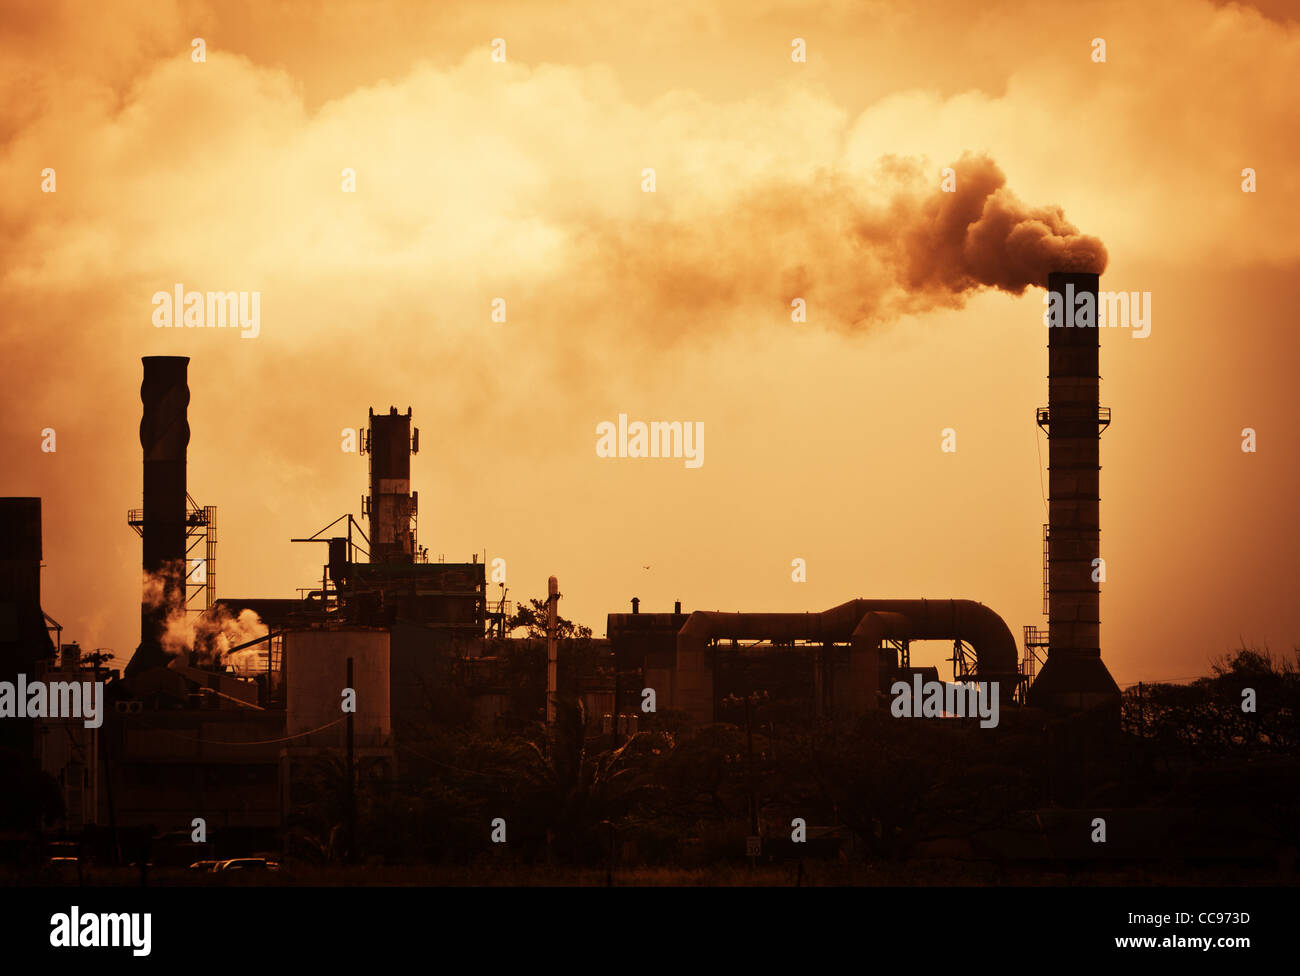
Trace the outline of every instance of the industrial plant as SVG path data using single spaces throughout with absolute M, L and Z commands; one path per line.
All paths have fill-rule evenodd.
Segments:
M 409 476 L 420 438 L 411 409 L 371 410 L 358 448 L 369 460 L 369 483 L 357 518 L 348 512 L 311 535 L 286 536 L 321 553 L 321 578 L 297 596 L 218 593 L 216 508 L 195 503 L 186 480 L 190 437 L 187 357 L 145 357 L 140 391 L 143 504 L 126 517 L 141 539 L 140 642 L 121 673 L 69 640 L 41 602 L 41 499 L 0 499 L 0 569 L 8 624 L 2 648 L 4 673 L 50 682 L 104 681 L 108 712 L 98 726 L 62 715 L 7 724 L 60 794 L 41 836 L 82 860 L 183 866 L 249 857 L 264 865 L 295 857 L 348 862 L 379 849 L 390 862 L 403 857 L 378 841 L 363 844 L 361 819 L 379 816 L 394 796 L 419 794 L 452 821 L 445 798 L 428 801 L 427 790 L 461 776 L 461 790 L 505 803 L 526 784 L 570 782 L 589 806 L 644 741 L 647 758 L 728 727 L 731 745 L 718 745 L 688 793 L 712 793 L 715 808 L 734 785 L 751 857 L 777 857 L 790 846 L 781 824 L 803 809 L 791 787 L 760 797 L 759 780 L 805 732 L 870 749 L 873 736 L 896 736 L 935 759 L 949 749 L 997 755 L 996 734 L 1067 735 L 1077 742 L 1112 742 L 1121 732 L 1121 693 L 1101 658 L 1099 438 L 1112 419 L 1100 402 L 1097 327 L 1048 329 L 1048 398 L 1035 419 L 1049 437 L 1049 522 L 1043 526 L 1043 595 L 1047 626 L 1025 626 L 1022 646 L 997 611 L 960 593 L 903 599 L 867 594 L 809 613 L 723 612 L 692 608 L 610 610 L 603 640 L 561 618 L 559 582 L 552 576 L 544 600 L 511 601 L 503 585 L 490 592 L 486 552 L 463 562 L 430 561 L 417 535 L 419 504 Z M 891 703 L 897 682 L 973 686 L 996 698 L 1002 730 L 951 714 L 940 724 L 965 738 L 936 745 L 930 723 L 896 719 Z M 1031 812 L 1034 801 L 1008 791 L 996 821 L 983 822 L 983 850 L 1005 853 L 1028 817 L 1041 859 L 1086 845 L 1070 822 Z M 876 815 L 854 823 L 843 801 L 819 802 L 826 814 L 798 856 L 889 851 L 900 840 Z M 618 857 L 653 857 L 636 814 L 647 802 L 641 794 L 596 822 L 569 808 L 568 856 L 615 858 L 614 830 L 640 829 L 638 847 L 618 846 Z M 535 746 L 534 767 L 516 781 L 482 763 L 483 744 L 511 739 Z M 1098 274 L 1053 272 L 1045 286 L 1097 309 Z M 911 643 L 950 642 L 952 674 L 912 664 Z M 479 841 L 410 856 L 455 860 L 491 849 L 486 818 Z M 531 823 L 535 849 L 560 845 L 555 809 Z M 675 858 L 707 842 L 703 834 L 669 845 Z M 478 832 L 472 811 L 457 821 L 465 837 Z M 472 733 L 480 754 L 446 742 Z M 336 792 L 322 791 L 322 770 L 336 776 Z M 8 836 L 15 858 L 31 838 Z

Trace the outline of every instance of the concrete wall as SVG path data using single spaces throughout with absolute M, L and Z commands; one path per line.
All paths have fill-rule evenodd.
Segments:
M 297 735 L 337 722 L 330 727 L 297 741 L 303 745 L 343 745 L 345 738 L 345 714 L 341 708 L 346 680 L 346 660 L 353 658 L 353 687 L 356 692 L 355 741 L 357 745 L 377 745 L 391 739 L 389 633 L 383 630 L 364 628 L 342 628 L 338 629 L 289 631 L 285 636 L 286 730 L 288 735 Z

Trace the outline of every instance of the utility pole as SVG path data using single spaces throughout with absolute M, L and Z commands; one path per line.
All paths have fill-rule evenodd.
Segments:
M 118 831 L 116 798 L 113 786 L 114 780 L 113 771 L 116 764 L 113 760 L 114 743 L 117 738 L 126 735 L 119 721 L 116 728 L 110 728 L 109 733 L 101 738 L 101 746 L 104 751 L 104 768 L 110 830 L 113 852 L 113 864 L 118 865 L 122 864 L 121 845 Z
M 557 608 L 559 595 L 557 577 L 551 576 L 548 581 L 547 618 L 546 632 L 547 636 L 547 687 L 546 718 L 548 727 L 553 726 L 556 720 L 556 697 L 558 686 Z
M 613 722 L 614 744 L 616 747 L 622 744 L 623 738 L 619 730 L 618 725 L 620 716 L 619 703 L 619 675 L 617 657 L 617 651 L 614 654 L 614 681 L 612 714 L 613 712 Z
M 90 788 L 91 798 L 89 806 L 90 810 L 89 822 L 98 825 L 100 821 L 99 792 L 99 772 L 101 762 L 99 728 L 90 729 Z M 93 659 L 94 669 L 94 682 L 97 687 L 100 681 L 101 665 L 98 648 Z M 83 812 L 83 831 L 87 820 Z M 78 870 L 81 870 L 79 858 Z
M 606 867 L 606 887 L 613 887 L 613 879 L 612 868 L 615 851 L 615 830 L 613 820 L 607 820 L 602 823 L 608 826 L 608 853 Z
M 355 782 L 354 745 L 354 722 L 356 705 L 354 681 L 354 659 L 349 656 L 346 660 L 346 687 L 353 690 L 353 709 L 346 713 L 346 793 L 345 860 L 351 861 L 355 824 Z
M 753 735 L 753 723 L 752 719 L 754 695 L 750 694 L 745 696 L 748 762 L 749 793 L 751 817 L 751 835 L 758 835 L 758 807 L 755 789 L 754 776 Z

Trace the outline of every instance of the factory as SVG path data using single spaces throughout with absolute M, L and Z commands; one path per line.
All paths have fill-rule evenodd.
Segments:
M 61 786 L 68 833 L 94 825 L 151 830 L 160 835 L 189 831 L 197 817 L 234 853 L 276 849 L 307 771 L 322 758 L 340 757 L 351 779 L 392 780 L 422 772 L 417 749 L 433 695 L 459 694 L 465 722 L 489 732 L 554 719 L 556 696 L 583 701 L 592 736 L 635 733 L 649 689 L 657 713 L 674 713 L 692 727 L 729 719 L 726 703 L 754 690 L 780 695 L 813 719 L 833 719 L 886 708 L 893 683 L 934 682 L 939 669 L 911 665 L 911 641 L 951 641 L 953 681 L 975 683 L 1001 697 L 990 706 L 1118 715 L 1120 693 L 1100 657 L 1099 441 L 1111 417 L 1099 404 L 1098 329 L 1049 328 L 1049 400 L 1035 418 L 1049 436 L 1049 523 L 1043 527 L 1045 628 L 1025 627 L 1023 650 L 998 612 L 966 597 L 857 598 L 811 613 L 684 611 L 679 602 L 671 612 L 610 612 L 603 641 L 559 634 L 556 622 L 557 583 L 552 577 L 544 622 L 523 639 L 509 636 L 519 626 L 508 599 L 488 599 L 486 556 L 459 563 L 431 562 L 418 539 L 419 494 L 411 490 L 411 456 L 420 450 L 412 410 L 371 411 L 359 447 L 369 461 L 369 483 L 356 520 L 350 513 L 295 543 L 321 546 L 321 578 L 297 597 L 216 594 L 216 508 L 195 503 L 187 486 L 189 359 L 145 356 L 140 394 L 143 501 L 126 519 L 141 538 L 140 643 L 120 674 L 63 637 L 40 603 L 41 499 L 0 498 L 0 679 L 22 673 L 47 682 L 102 681 L 107 693 L 102 728 L 51 716 L 5 732 Z M 1097 309 L 1098 274 L 1052 273 L 1048 294 L 1086 295 Z

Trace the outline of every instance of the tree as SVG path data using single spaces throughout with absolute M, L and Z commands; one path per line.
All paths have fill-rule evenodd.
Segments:
M 508 626 L 511 631 L 521 628 L 526 628 L 528 637 L 543 638 L 547 637 L 547 600 L 543 599 L 530 599 L 527 604 L 519 603 L 515 612 L 509 620 Z M 592 629 L 584 625 L 578 625 L 557 614 L 557 637 L 561 639 L 589 639 L 592 635 Z
M 837 809 L 841 820 L 854 831 L 872 858 L 906 859 L 920 843 L 943 838 L 967 838 L 984 831 L 1009 825 L 1016 811 L 1030 807 L 1035 799 L 1034 784 L 1008 755 L 1006 728 L 994 736 L 964 720 L 897 719 L 879 710 L 863 716 L 850 728 L 829 728 L 793 744 L 782 762 L 793 765 L 795 777 L 806 769 L 825 808 Z M 798 791 L 809 796 L 807 786 Z
M 1123 703 L 1126 728 L 1166 749 L 1204 757 L 1241 756 L 1261 757 L 1266 754 L 1295 754 L 1300 747 L 1300 673 L 1291 662 L 1273 657 L 1267 649 L 1243 648 L 1212 661 L 1213 676 L 1200 678 L 1187 685 L 1154 683 L 1126 696 Z M 1247 691 L 1253 699 L 1252 711 L 1243 707 Z
M 644 775 L 651 756 L 651 743 L 660 737 L 639 733 L 617 748 L 590 752 L 586 747 L 584 710 L 580 701 L 557 699 L 557 717 L 546 749 L 533 742 L 522 742 L 515 774 L 515 792 L 525 816 L 533 825 L 543 827 L 552 839 L 552 848 L 563 860 L 573 863 L 589 863 L 602 857 L 607 840 L 602 825 L 617 824 L 660 792 Z

